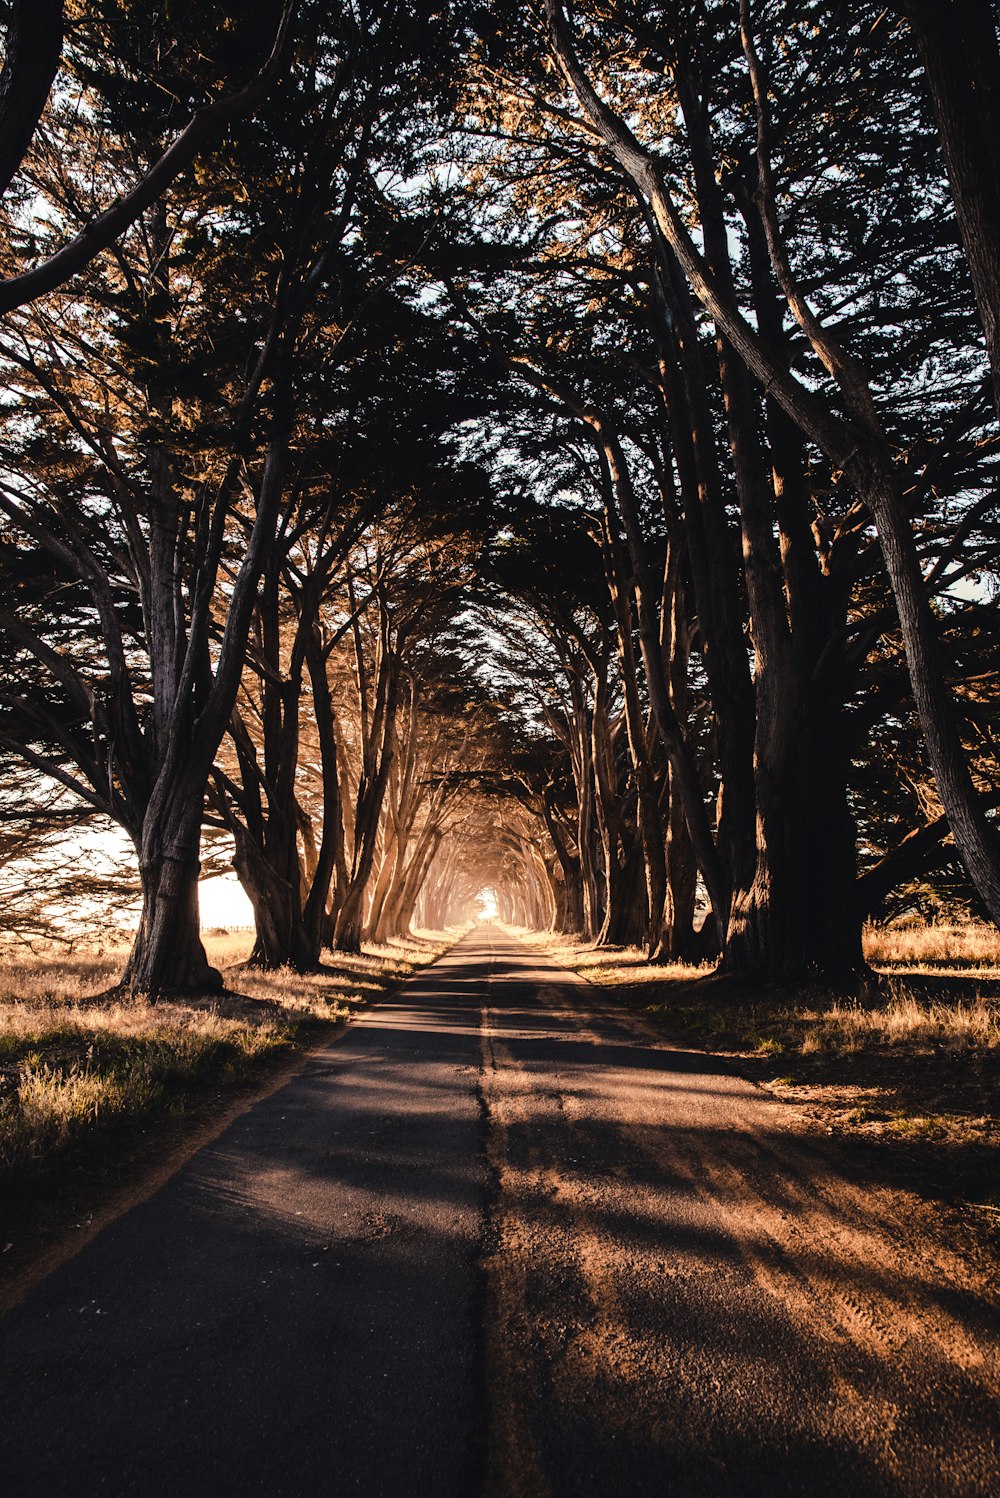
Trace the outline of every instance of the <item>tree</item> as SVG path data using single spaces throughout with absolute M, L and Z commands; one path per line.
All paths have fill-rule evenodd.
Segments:
M 55 314 L 36 305 L 6 337 L 5 357 L 21 374 L 22 407 L 7 443 L 8 484 L 0 504 L 10 524 L 49 554 L 61 576 L 89 594 L 91 630 L 105 653 L 99 690 L 92 679 L 92 643 L 85 638 L 86 664 L 64 651 L 58 623 L 19 630 L 20 649 L 41 662 L 78 711 L 76 733 L 67 744 L 49 713 L 46 744 L 36 739 L 25 747 L 36 763 L 51 766 L 53 741 L 76 763 L 71 787 L 123 823 L 136 843 L 144 889 L 144 915 L 123 982 L 142 992 L 220 984 L 200 945 L 197 912 L 198 849 L 205 784 L 237 693 L 257 587 L 285 496 L 295 488 L 296 379 L 304 346 L 323 323 L 322 292 L 344 236 L 354 234 L 359 183 L 372 168 L 373 133 L 408 106 L 401 73 L 388 68 L 395 49 L 407 49 L 391 10 L 365 35 L 348 16 L 339 36 L 310 11 L 297 67 L 253 131 L 228 144 L 227 172 L 242 192 L 220 194 L 214 180 L 185 181 L 182 190 L 156 204 L 109 264 L 98 265 Z M 121 35 L 116 91 L 107 106 L 106 169 L 136 145 L 119 124 L 138 92 L 146 147 L 155 157 L 162 125 L 148 96 L 145 52 L 158 38 L 126 28 Z M 82 208 L 61 159 L 50 174 L 36 173 L 61 216 Z M 188 55 L 203 56 L 193 35 L 178 65 L 175 95 L 198 85 L 184 70 Z M 410 83 L 427 78 L 421 57 L 408 64 Z M 350 327 L 337 335 L 340 357 L 350 348 Z
M 191 164 L 205 146 L 212 144 L 227 128 L 259 106 L 281 73 L 294 9 L 293 0 L 288 0 L 278 20 L 271 52 L 262 70 L 244 87 L 197 109 L 189 123 L 147 168 L 132 188 L 107 208 L 91 217 L 70 242 L 30 268 L 9 268 L 0 286 L 0 312 L 9 312 L 61 286 L 109 247 L 150 208 Z M 4 67 L 0 77 L 0 194 L 6 191 L 25 160 L 58 70 L 63 44 L 64 9 L 63 0 L 13 0 Z M 98 31 L 117 30 L 98 9 L 94 19 Z

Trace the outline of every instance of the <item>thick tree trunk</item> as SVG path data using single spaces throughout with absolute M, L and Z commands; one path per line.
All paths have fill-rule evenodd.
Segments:
M 649 926 L 644 862 L 640 842 L 636 839 L 631 844 L 621 864 L 616 869 L 609 891 L 608 905 L 600 936 L 600 945 L 643 947 L 647 945 Z
M 303 919 L 300 882 L 297 877 L 292 881 L 284 878 L 251 839 L 237 832 L 233 864 L 242 885 L 253 907 L 256 933 L 255 942 L 248 960 L 248 966 L 266 969 L 290 967 L 302 973 L 317 967 L 318 954 L 309 938 Z
M 144 827 L 139 859 L 144 906 L 137 934 L 120 984 L 123 991 L 153 999 L 164 994 L 218 992 L 224 988 L 222 974 L 210 965 L 200 935 L 198 888 L 200 865 L 198 854 L 201 819 L 201 799 L 199 794 L 176 825 Z
M 717 927 L 709 914 L 706 923 L 706 934 L 703 939 L 694 929 L 697 886 L 697 865 L 679 798 L 669 795 L 667 858 L 669 900 L 672 920 L 667 940 L 651 955 L 658 962 L 706 960 L 717 954 L 719 948 Z M 714 933 L 714 949 L 711 939 Z
M 771 764 L 766 781 L 758 775 L 759 816 L 762 824 L 755 878 L 735 907 L 724 959 L 726 970 L 759 974 L 776 979 L 794 979 L 810 972 L 847 976 L 862 970 L 861 926 L 856 893 L 855 831 L 847 800 L 844 757 L 839 749 L 836 724 L 806 720 L 796 725 L 783 761 Z

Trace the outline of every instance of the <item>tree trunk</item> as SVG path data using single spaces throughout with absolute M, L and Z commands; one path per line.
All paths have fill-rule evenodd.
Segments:
M 349 883 L 339 907 L 332 945 L 338 950 L 353 953 L 360 952 L 364 926 L 365 901 L 375 856 L 378 828 L 392 748 L 389 740 L 383 749 L 379 769 L 355 821 L 356 837 L 355 855 Z M 394 702 L 395 690 L 390 687 L 390 699 Z
M 198 853 L 201 819 L 201 798 L 199 794 L 176 826 L 148 826 L 144 827 L 139 859 L 144 904 L 138 930 L 121 982 L 122 991 L 154 999 L 168 993 L 220 992 L 224 986 L 222 974 L 210 965 L 200 935 L 198 884 L 201 869 Z
M 302 973 L 316 968 L 319 956 L 309 938 L 303 919 L 300 882 L 283 878 L 274 865 L 251 839 L 234 828 L 236 847 L 233 863 L 241 883 L 253 907 L 256 932 L 255 943 L 248 960 L 248 966 L 266 969 L 290 967 Z
M 718 953 L 717 928 L 710 915 L 706 918 L 704 938 L 694 928 L 697 885 L 697 865 L 679 798 L 668 793 L 667 867 L 671 921 L 668 937 L 652 954 L 652 960 L 659 962 L 706 960 Z M 714 951 L 709 939 L 714 935 Z
M 626 728 L 636 788 L 637 814 L 646 878 L 646 929 L 640 938 L 651 955 L 673 947 L 673 914 L 667 878 L 664 830 L 657 791 L 649 756 L 649 745 L 638 693 L 638 672 L 633 645 L 630 599 L 626 587 L 626 570 L 615 530 L 617 519 L 615 510 L 606 510 L 605 533 L 606 565 L 618 636 L 619 663 L 625 709 Z
M 326 658 L 316 637 L 307 649 L 307 660 L 312 688 L 314 713 L 320 747 L 323 794 L 322 826 L 316 862 L 303 912 L 303 921 L 310 947 L 317 962 L 323 947 L 333 936 L 327 918 L 334 873 L 342 885 L 346 880 L 345 843 L 339 772 L 339 758 L 333 714 L 332 699 L 326 675 Z
M 734 917 L 723 963 L 726 970 L 791 980 L 812 972 L 848 976 L 862 969 L 861 925 L 856 894 L 855 831 L 847 800 L 844 757 L 839 747 L 836 724 L 805 718 L 796 724 L 782 761 L 773 763 L 766 778 L 758 776 L 759 816 L 762 826 L 754 880 L 734 910 Z
M 1000 131 L 1000 55 L 994 6 L 987 0 L 924 0 L 917 5 L 900 4 L 897 8 L 906 15 L 916 36 L 925 71 L 988 353 L 996 408 L 1000 415 L 1000 158 L 996 149 Z
M 582 911 L 582 934 L 587 941 L 595 940 L 600 924 L 600 903 L 597 870 L 594 855 L 594 789 L 588 733 L 585 722 L 579 721 L 583 709 L 573 724 L 576 752 L 572 761 L 577 793 L 577 839 L 581 871 Z
M 682 522 L 701 651 L 718 732 L 719 787 L 715 842 L 725 873 L 726 909 L 714 918 L 721 937 L 728 922 L 728 901 L 732 890 L 745 882 L 753 865 L 755 841 L 755 798 L 753 781 L 754 697 L 745 637 L 744 593 L 738 561 L 739 545 L 727 513 L 715 431 L 699 337 L 689 291 L 670 248 L 653 220 L 649 221 L 656 251 L 665 306 L 657 327 L 662 350 L 661 376 L 682 508 Z
M 583 886 L 580 859 L 571 852 L 568 837 L 561 827 L 555 808 L 546 791 L 541 798 L 541 814 L 550 837 L 562 876 L 561 882 L 557 881 L 554 887 L 555 907 L 554 921 L 555 929 L 570 934 L 580 934 L 584 928 L 583 901 Z
M 58 69 L 62 50 L 64 25 L 62 0 L 17 0 L 6 29 L 5 45 L 6 59 L 0 78 L 0 193 L 5 193 L 29 148 Z
M 439 829 L 434 829 L 426 839 L 422 836 L 397 894 L 389 907 L 385 927 L 385 937 L 406 936 L 411 928 L 420 892 L 440 845 L 442 835 Z
M 391 626 L 386 601 L 380 596 L 380 647 L 373 702 L 369 713 L 367 679 L 368 671 L 356 626 L 356 655 L 358 700 L 361 707 L 361 725 L 363 764 L 353 822 L 354 848 L 349 881 L 341 899 L 338 891 L 339 906 L 332 944 L 338 950 L 355 953 L 360 952 L 363 933 L 366 895 L 377 848 L 379 827 L 394 750 L 394 729 L 400 682 L 399 659 L 390 644 Z
M 879 472 L 865 494 L 876 523 L 899 614 L 911 684 L 930 763 L 948 821 L 966 867 L 992 919 L 1000 926 L 1000 835 L 987 818 L 973 782 L 966 753 L 958 729 L 953 698 L 944 676 L 932 613 L 927 598 L 912 530 L 896 486 Z

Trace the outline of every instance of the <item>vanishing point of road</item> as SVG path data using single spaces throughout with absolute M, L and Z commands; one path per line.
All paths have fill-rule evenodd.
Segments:
M 783 1106 L 706 1055 L 671 1048 L 638 1016 L 494 927 L 481 927 L 307 1060 L 297 1075 L 241 1114 L 148 1199 L 115 1219 L 0 1322 L 0 1492 L 27 1497 L 313 1498 L 352 1494 L 445 1498 L 646 1495 L 658 1498 L 1000 1495 L 1000 1316 L 997 1297 L 959 1257 L 912 1230 L 905 1193 L 852 1182 L 831 1150 L 795 1131 Z

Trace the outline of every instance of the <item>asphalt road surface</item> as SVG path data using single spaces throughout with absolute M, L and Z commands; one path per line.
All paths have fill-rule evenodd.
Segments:
M 705 1055 L 669 1048 L 637 1017 L 494 927 L 482 928 L 369 1012 L 278 1091 L 251 1107 L 145 1202 L 116 1219 L 0 1322 L 0 1491 L 5 1495 L 192 1495 L 400 1495 L 469 1498 L 509 1495 L 654 1495 L 658 1498 L 1000 1494 L 1000 1315 L 996 1296 L 961 1258 L 913 1232 L 905 1193 L 851 1183 L 827 1148 L 796 1135 L 782 1106 Z

